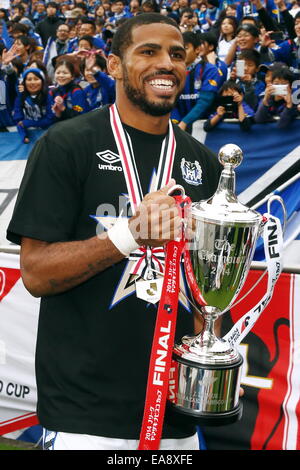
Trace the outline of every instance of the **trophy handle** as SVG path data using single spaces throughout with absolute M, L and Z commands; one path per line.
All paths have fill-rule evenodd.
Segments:
M 275 194 L 270 196 L 267 202 L 267 215 L 271 215 L 271 206 L 274 201 L 275 201 L 279 202 L 282 208 L 283 214 L 283 222 L 281 223 L 282 227 L 282 235 L 283 237 L 285 232 L 287 221 L 287 213 L 285 205 L 283 200 L 281 196 Z M 247 297 L 256 287 L 262 280 L 269 270 L 266 268 L 258 279 L 250 289 L 246 293 L 230 306 L 224 313 L 228 311 L 237 305 Z M 260 226 L 259 235 L 262 236 L 263 228 L 265 224 L 265 221 L 263 221 Z
M 175 191 L 179 191 L 184 199 L 185 195 L 185 191 L 184 187 L 178 184 L 176 184 L 172 186 L 169 190 L 167 194 L 170 195 L 172 195 Z
M 283 200 L 281 196 L 274 194 L 275 195 L 271 195 L 267 202 L 267 208 L 268 214 L 271 214 L 271 205 L 275 200 L 279 202 L 282 208 L 283 214 L 282 232 L 284 236 L 287 220 L 287 213 L 285 205 Z

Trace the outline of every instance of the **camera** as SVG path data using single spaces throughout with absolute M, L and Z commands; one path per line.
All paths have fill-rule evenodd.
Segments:
M 217 106 L 223 106 L 225 109 L 225 118 L 232 118 L 236 117 L 238 109 L 237 104 L 233 99 L 233 96 L 219 96 L 217 100 Z
M 275 41 L 282 41 L 284 40 L 283 33 L 279 31 L 275 32 L 273 32 L 269 34 L 270 39 L 274 40 Z
M 287 95 L 288 91 L 288 85 L 284 84 L 274 84 L 273 86 L 272 84 L 273 90 L 272 95 L 277 96 L 283 96 Z
M 238 77 L 243 77 L 245 74 L 245 60 L 236 60 L 236 72 Z

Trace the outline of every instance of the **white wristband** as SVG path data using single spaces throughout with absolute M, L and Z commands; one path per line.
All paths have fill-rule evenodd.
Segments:
M 113 227 L 108 230 L 107 234 L 109 238 L 116 247 L 124 256 L 128 256 L 132 252 L 139 248 L 139 244 L 135 240 L 130 230 L 128 225 L 129 219 L 125 218 L 119 217 Z

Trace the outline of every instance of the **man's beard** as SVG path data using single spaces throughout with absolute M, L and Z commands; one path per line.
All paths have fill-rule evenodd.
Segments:
M 170 113 L 174 107 L 178 97 L 179 97 L 180 93 L 179 92 L 174 101 L 172 103 L 168 97 L 165 98 L 165 101 L 158 102 L 154 102 L 147 99 L 146 94 L 142 91 L 132 87 L 130 84 L 126 68 L 124 66 L 123 71 L 123 80 L 124 90 L 128 99 L 135 105 L 140 108 L 144 112 L 152 116 L 163 116 Z

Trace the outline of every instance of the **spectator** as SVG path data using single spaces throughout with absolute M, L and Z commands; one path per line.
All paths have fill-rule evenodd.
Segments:
M 197 13 L 198 18 L 198 22 L 202 32 L 210 29 L 210 24 L 207 19 L 207 3 L 205 2 L 200 2 L 197 4 L 197 8 L 195 9 L 195 13 Z
M 158 13 L 159 11 L 159 7 L 155 0 L 146 0 L 142 2 L 141 8 L 142 12 L 146 13 L 155 12 L 153 13 Z
M 129 4 L 129 9 L 131 16 L 135 16 L 141 12 L 140 3 L 139 5 L 139 0 L 131 0 Z
M 231 79 L 235 80 L 236 83 L 239 84 L 244 94 L 244 99 L 247 104 L 255 111 L 261 98 L 264 93 L 265 87 L 265 83 L 258 78 L 258 73 L 260 62 L 260 56 L 258 52 L 253 49 L 248 50 L 246 49 L 241 52 L 239 56 L 239 60 L 243 61 L 244 68 L 243 75 L 237 75 L 237 71 L 236 67 L 233 67 L 233 70 L 230 76 Z
M 99 37 L 97 37 L 96 32 L 96 28 L 95 21 L 91 19 L 84 17 L 85 18 L 81 18 L 81 23 L 78 28 L 77 37 L 71 40 L 70 40 L 68 48 L 68 53 L 74 52 L 74 51 L 78 50 L 78 45 L 79 39 L 83 36 L 92 36 L 93 38 L 93 47 L 96 49 L 100 49 L 104 50 L 105 46 L 105 44 L 103 40 Z
M 286 66 L 286 64 L 279 62 L 275 62 L 272 64 L 261 64 L 259 67 L 258 75 L 260 76 L 261 80 L 265 82 L 265 87 L 272 82 L 272 77 L 273 71 L 277 69 L 278 68 L 282 68 L 282 66 Z
M 238 119 L 241 130 L 247 131 L 251 128 L 252 122 L 252 116 L 254 116 L 254 111 L 244 100 L 243 91 L 239 85 L 230 80 L 225 82 L 219 92 L 219 96 L 224 97 L 232 97 L 232 103 L 228 102 L 228 105 L 224 103 L 220 104 L 221 101 L 217 102 L 216 110 L 204 124 L 204 130 L 208 132 L 214 129 L 225 118 Z
M 78 43 L 78 51 L 82 51 L 82 50 L 86 51 L 91 50 L 94 48 L 94 44 L 93 37 L 88 35 L 84 35 L 80 37 Z
M 46 6 L 44 1 L 39 0 L 39 1 L 34 4 L 34 9 L 32 13 L 32 18 L 35 25 L 36 25 L 41 21 L 47 16 L 46 10 Z
M 218 44 L 217 50 L 217 54 L 220 60 L 224 61 L 235 38 L 238 24 L 235 18 L 227 16 L 223 18 L 220 24 Z
M 196 13 L 192 10 L 193 9 L 189 7 L 182 10 L 180 16 L 180 24 L 179 22 L 180 29 L 182 33 L 187 32 L 194 32 L 199 30 L 201 28 L 196 28 L 195 25 L 194 20 L 193 22 L 194 15 L 198 18 L 197 13 Z
M 4 9 L 5 8 L 0 8 L 0 21 L 2 20 L 6 22 L 10 21 L 9 20 L 9 15 L 8 10 Z
M 82 67 L 82 71 L 85 79 L 89 84 L 84 90 L 86 100 L 89 106 L 89 111 L 103 106 L 107 104 L 112 104 L 115 100 L 115 81 L 107 75 L 106 63 L 106 59 L 95 53 L 89 55 L 85 60 Z
M 29 29 L 27 25 L 20 23 L 14 23 L 12 27 L 11 32 L 11 36 L 12 36 L 14 40 L 21 36 L 26 36 L 31 38 L 35 40 L 37 47 L 38 50 L 43 50 L 43 45 L 41 39 L 41 37 L 35 32 Z
M 225 15 L 227 16 L 231 16 L 237 18 L 237 5 L 233 3 L 229 5 L 225 8 Z
M 34 25 L 32 21 L 25 15 L 25 7 L 20 3 L 13 7 L 14 12 L 12 16 L 12 19 L 16 22 L 20 22 L 18 23 L 24 24 L 30 29 L 34 29 Z
M 45 78 L 45 83 L 48 87 L 49 86 L 53 83 L 52 82 L 48 74 L 47 69 L 45 65 L 42 61 L 31 57 L 31 58 L 27 65 L 25 69 L 32 68 L 36 68 L 40 69 L 43 73 Z
M 259 40 L 259 30 L 255 26 L 246 23 L 240 26 L 237 30 L 236 38 L 231 46 L 225 59 L 226 65 L 232 65 L 236 59 L 239 52 L 245 49 L 254 49 L 258 46 Z
M 32 127 L 46 129 L 53 123 L 54 119 L 51 109 L 51 102 L 45 77 L 42 71 L 37 68 L 27 68 L 23 74 L 24 87 L 24 91 L 17 96 L 13 112 L 13 117 L 20 135 L 23 143 L 29 143 L 28 128 Z
M 277 47 L 272 48 L 272 52 L 274 56 L 274 60 L 286 63 L 290 67 L 296 78 L 300 79 L 300 11 L 295 15 L 294 24 L 294 35 L 287 40 L 283 42 Z
M 12 112 L 16 96 L 17 84 L 17 75 L 12 64 L 12 61 L 15 56 L 14 45 L 10 51 L 6 51 L 3 45 L 0 45 L 0 129 L 4 129 L 9 126 L 13 126 L 14 124 L 12 117 Z
M 211 26 L 214 25 L 214 24 L 218 18 L 219 12 L 218 8 L 219 4 L 219 0 L 207 0 L 207 7 L 208 5 L 207 14 L 207 19 Z
M 218 43 L 217 38 L 213 32 L 209 31 L 200 35 L 201 43 L 200 51 L 200 55 L 211 64 L 217 67 L 218 71 L 218 89 L 227 79 L 228 71 L 228 67 L 226 63 L 220 59 L 216 52 Z
M 114 24 L 114 27 L 118 21 L 123 18 L 129 18 L 134 15 L 129 12 L 128 12 L 126 8 L 126 4 L 125 0 L 113 0 L 112 5 L 113 16 L 112 16 L 107 20 L 110 22 Z
M 78 12 L 81 15 L 79 16 L 87 17 L 88 13 L 88 7 L 85 2 L 80 1 L 78 2 L 75 1 L 75 5 L 74 3 L 75 8 Z
M 54 75 L 54 68 L 52 63 L 52 59 L 56 57 L 67 53 L 69 41 L 69 36 L 70 28 L 67 24 L 63 23 L 58 26 L 56 33 L 56 38 L 50 37 L 49 38 L 46 45 L 43 57 L 43 61 L 47 68 L 49 76 L 53 79 Z
M 20 59 L 25 67 L 29 61 L 31 53 L 33 53 L 36 49 L 36 44 L 34 40 L 26 36 L 19 36 L 14 42 L 16 54 Z
M 105 21 L 108 17 L 108 16 L 102 4 L 98 4 L 95 10 L 95 20 L 100 19 L 104 19 Z
M 88 111 L 88 105 L 83 90 L 75 81 L 75 69 L 73 63 L 67 60 L 59 60 L 56 64 L 54 78 L 55 82 L 58 86 L 55 88 L 50 90 L 50 94 L 52 103 L 52 110 L 57 120 L 63 120 L 71 118 Z
M 295 118 L 297 114 L 297 109 L 292 100 L 292 84 L 294 80 L 294 75 L 286 66 L 282 66 L 273 70 L 272 75 L 272 81 L 267 85 L 264 97 L 259 106 L 255 114 L 255 122 L 260 123 L 275 121 L 275 118 L 279 118 L 278 123 L 279 128 L 287 128 Z
M 207 116 L 208 110 L 212 104 L 218 89 L 218 70 L 216 66 L 208 63 L 205 56 L 201 57 L 200 54 L 201 48 L 203 49 L 201 38 L 202 35 L 189 32 L 185 32 L 183 36 L 186 53 L 186 63 L 188 72 L 184 89 L 179 97 L 175 108 L 171 114 L 172 119 L 178 122 L 179 127 L 184 130 L 191 132 L 192 124 L 197 120 Z
M 46 47 L 47 42 L 50 37 L 55 38 L 56 36 L 56 31 L 59 25 L 65 23 L 58 15 L 58 6 L 55 2 L 51 1 L 47 5 L 46 11 L 47 15 L 42 21 L 38 23 L 35 30 L 40 36 L 42 40 L 43 46 Z

